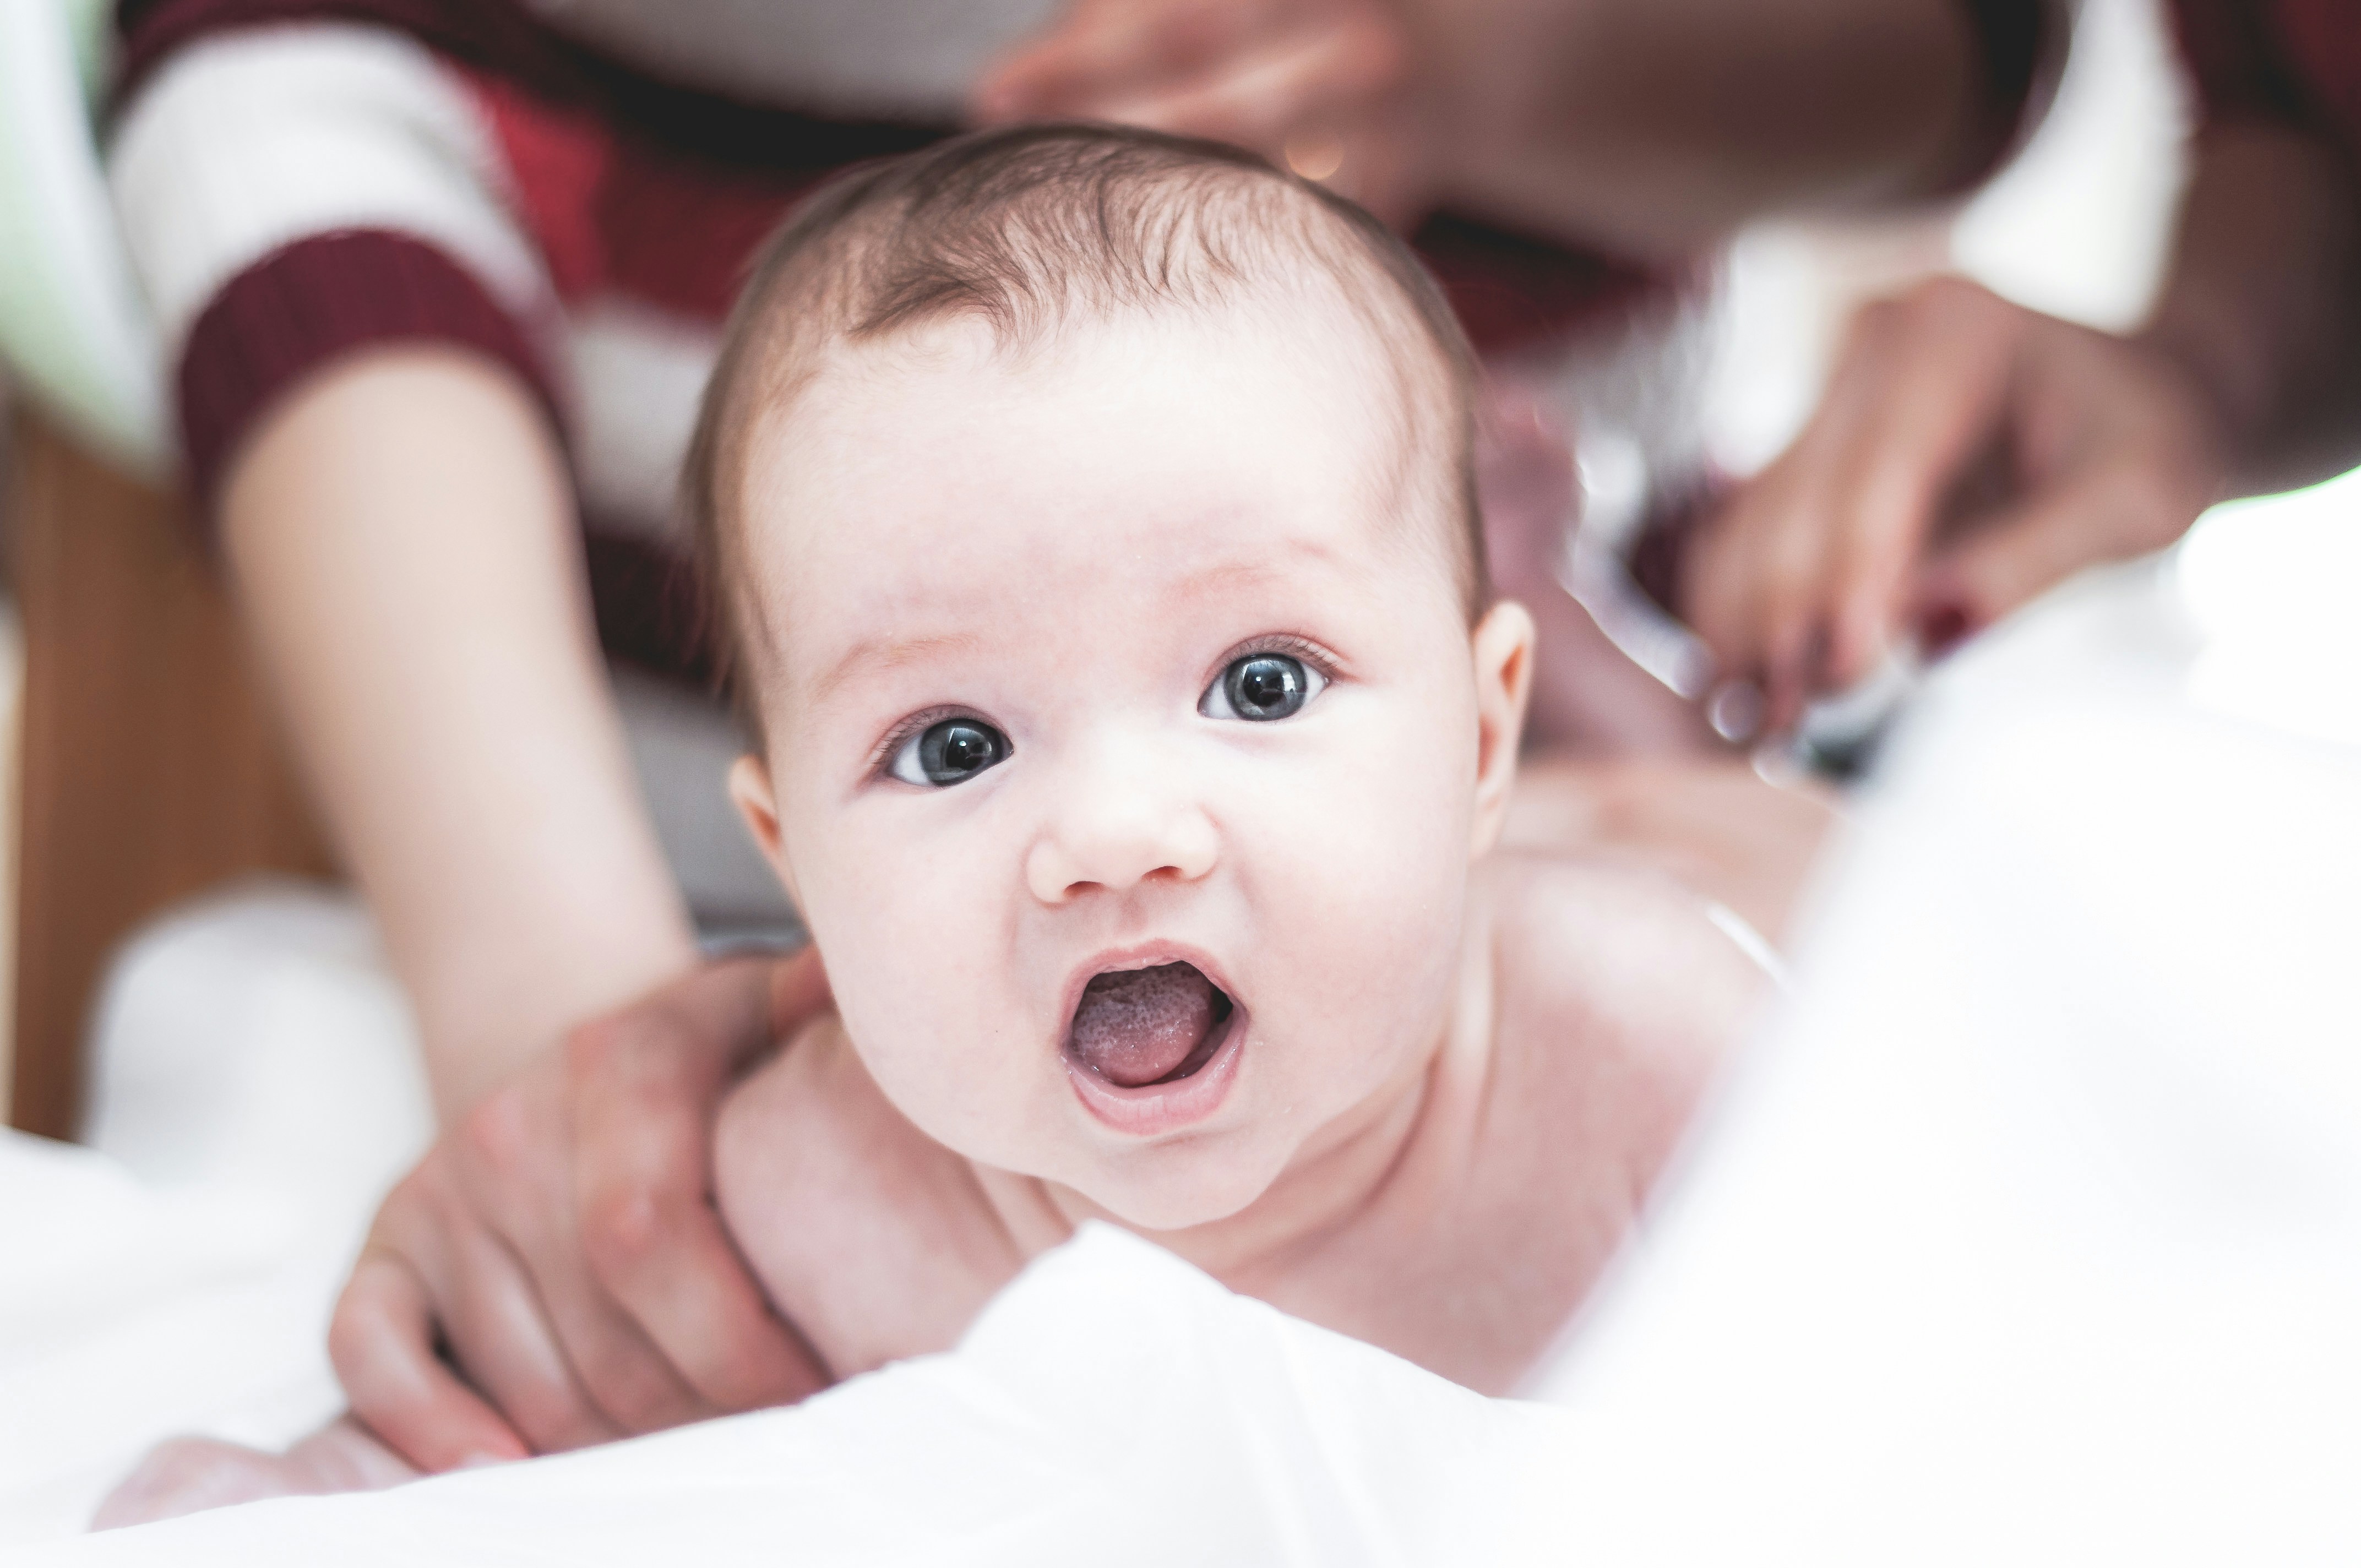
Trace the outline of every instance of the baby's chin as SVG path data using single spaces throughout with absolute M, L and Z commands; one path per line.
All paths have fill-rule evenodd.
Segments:
M 1286 1168 L 1291 1149 L 1268 1146 L 1280 1142 L 1263 1129 L 1237 1129 L 1084 1160 L 1084 1167 L 1058 1180 L 1095 1208 L 1131 1229 L 1151 1233 L 1182 1232 L 1232 1219 L 1267 1194 Z

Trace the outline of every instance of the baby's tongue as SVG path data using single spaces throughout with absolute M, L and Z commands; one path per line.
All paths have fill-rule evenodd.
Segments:
M 1069 1047 L 1082 1063 L 1117 1086 L 1137 1087 L 1169 1077 L 1182 1066 L 1217 1021 L 1218 991 L 1193 965 L 1182 962 L 1148 969 L 1104 973 L 1090 981 L 1076 1009 Z

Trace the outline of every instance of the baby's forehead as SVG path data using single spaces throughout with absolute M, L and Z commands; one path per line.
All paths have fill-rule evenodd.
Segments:
M 806 348 L 800 364 L 774 380 L 793 392 L 773 399 L 765 420 L 775 435 L 800 419 L 870 392 L 901 399 L 927 383 L 992 381 L 1000 396 L 1012 401 L 1053 400 L 1079 390 L 1085 398 L 1172 384 L 1193 395 L 1219 396 L 1246 378 L 1286 373 L 1305 391 L 1317 387 L 1325 401 L 1296 411 L 1305 428 L 1352 423 L 1385 440 L 1416 433 L 1416 425 L 1447 426 L 1459 399 L 1451 370 L 1437 352 L 1324 282 L 1308 277 L 1241 287 L 1213 302 L 1074 312 L 1016 328 L 981 313 L 947 313 L 894 332 L 867 335 L 835 334 Z
M 871 584 L 930 576 L 948 554 L 969 564 L 978 582 L 1024 573 L 1034 551 L 1141 548 L 1141 530 L 1170 529 L 1174 567 L 1184 566 L 1190 532 L 1220 517 L 1259 521 L 1278 543 L 1322 537 L 1325 548 L 1398 560 L 1405 535 L 1425 542 L 1424 564 L 1455 566 L 1458 452 L 1449 389 L 1342 302 L 1278 299 L 1210 310 L 1136 313 L 1082 323 L 1015 345 L 977 319 L 948 319 L 881 341 L 832 343 L 752 428 L 742 520 L 763 621 L 784 630 L 790 604 L 837 591 L 847 576 Z

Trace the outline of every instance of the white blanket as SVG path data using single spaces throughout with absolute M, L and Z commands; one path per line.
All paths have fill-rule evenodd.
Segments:
M 146 1447 L 193 1431 L 277 1449 L 331 1416 L 342 1406 L 324 1350 L 328 1310 L 379 1194 L 421 1149 L 431 1123 L 406 1014 L 357 908 L 319 891 L 279 883 L 195 906 L 143 934 L 116 964 L 98 1013 L 84 1148 L 0 1132 L 0 1546 L 76 1531 Z
M 278 1500 L 51 1548 L 64 1562 L 185 1564 L 595 1563 L 1440 1563 L 1465 1539 L 1465 1520 L 1515 1518 L 1499 1499 L 1532 1483 L 1564 1412 L 1487 1400 L 1378 1352 L 1235 1296 L 1151 1244 L 1095 1225 L 1024 1272 L 972 1330 L 958 1353 L 900 1363 L 789 1409 L 746 1416 L 577 1454 L 348 1498 Z M 1499 1542 L 1484 1542 L 1470 1561 L 1497 1561 Z
M 191 1430 L 278 1445 L 334 1414 L 340 1405 L 323 1350 L 328 1304 L 350 1251 L 342 1242 L 308 1244 L 289 1207 L 253 1191 L 160 1191 L 95 1152 L 0 1133 L 0 1545 L 76 1531 L 146 1446 Z

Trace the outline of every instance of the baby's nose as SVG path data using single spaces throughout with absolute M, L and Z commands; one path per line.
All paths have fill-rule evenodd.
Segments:
M 1167 769 L 1161 777 L 1148 758 L 1108 754 L 1109 749 L 1076 772 L 1070 788 L 1060 791 L 1050 806 L 1050 818 L 1029 850 L 1026 870 L 1031 892 L 1044 904 L 1061 905 L 1093 889 L 1120 892 L 1159 878 L 1190 883 L 1209 874 L 1218 855 L 1217 837 L 1212 819 Z

